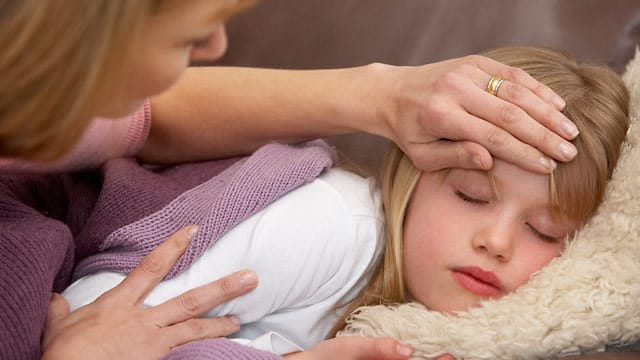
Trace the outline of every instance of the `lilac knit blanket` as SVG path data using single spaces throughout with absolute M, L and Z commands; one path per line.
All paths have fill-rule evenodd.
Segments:
M 141 260 L 147 254 L 173 233 L 190 224 L 198 224 L 199 231 L 184 254 L 166 278 L 174 277 L 185 269 L 218 239 L 234 226 L 287 192 L 303 184 L 312 180 L 333 163 L 335 154 L 323 141 L 316 140 L 299 146 L 272 144 L 262 147 L 251 156 L 238 161 L 213 178 L 183 193 L 160 210 L 116 230 L 109 235 L 100 248 L 101 252 L 80 262 L 75 271 L 75 278 L 99 271 L 113 271 L 125 274 L 131 271 Z

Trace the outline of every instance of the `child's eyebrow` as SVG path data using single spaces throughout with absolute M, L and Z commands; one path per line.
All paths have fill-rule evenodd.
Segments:
M 471 169 L 456 168 L 452 169 L 442 170 L 442 180 L 451 173 L 460 172 L 462 178 L 466 181 L 471 181 L 475 182 L 478 181 L 478 178 L 482 178 L 486 179 L 491 190 L 492 194 L 496 199 L 500 200 L 499 183 L 495 175 L 492 170 L 479 170 Z

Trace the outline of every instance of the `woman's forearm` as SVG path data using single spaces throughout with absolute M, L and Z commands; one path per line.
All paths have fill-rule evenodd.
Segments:
M 366 99 L 358 98 L 369 91 L 372 73 L 371 68 L 376 65 L 348 69 L 299 71 L 246 68 L 203 67 L 190 68 L 177 84 L 165 93 L 151 99 L 152 123 L 149 138 L 139 157 L 147 162 L 160 163 L 200 160 L 248 153 L 269 141 L 294 142 L 311 138 L 361 131 L 381 134 L 383 129 L 376 129 L 375 110 Z

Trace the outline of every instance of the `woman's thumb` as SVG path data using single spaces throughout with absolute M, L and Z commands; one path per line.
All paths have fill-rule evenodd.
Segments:
M 56 332 L 54 329 L 59 322 L 69 314 L 69 305 L 65 298 L 61 295 L 57 293 L 53 292 L 51 296 L 48 308 L 48 312 L 46 321 L 45 326 L 44 337 L 42 340 L 44 347 Z

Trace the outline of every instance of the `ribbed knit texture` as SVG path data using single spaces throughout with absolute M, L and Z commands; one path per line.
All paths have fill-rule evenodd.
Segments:
M 110 159 L 133 156 L 138 153 L 146 141 L 151 126 L 151 114 L 150 103 L 147 99 L 138 110 L 131 114 L 118 119 L 94 118 L 90 123 L 80 139 L 73 149 L 60 159 L 50 164 L 45 164 L 15 159 L 0 158 L 0 170 L 4 173 L 45 173 L 78 171 L 88 169 L 94 169 Z
M 37 359 L 41 356 L 40 339 L 52 290 L 60 291 L 70 284 L 72 270 L 75 263 L 98 252 L 106 238 L 116 230 L 160 211 L 185 192 L 197 194 L 200 184 L 208 183 L 213 176 L 224 174 L 224 179 L 230 174 L 224 170 L 239 160 L 234 159 L 188 164 L 160 169 L 151 169 L 141 166 L 131 159 L 110 160 L 100 170 L 71 174 L 49 175 L 0 175 L 0 287 L 0 359 Z M 230 219 L 231 214 L 245 217 L 267 205 L 243 198 L 251 193 L 240 191 L 240 185 L 252 179 L 265 184 L 282 173 L 275 170 L 275 165 L 263 166 L 270 161 L 266 157 L 262 161 L 242 160 L 243 167 L 233 169 L 246 169 L 250 175 L 248 179 L 237 172 L 230 179 L 245 179 L 232 184 L 250 210 L 232 210 L 223 218 L 227 225 L 224 230 L 213 226 L 218 237 L 242 219 Z M 180 348 L 181 354 L 195 354 L 200 351 L 211 351 L 212 358 L 227 359 L 264 359 L 265 354 L 230 342 L 224 342 L 225 349 L 230 349 L 227 357 L 204 348 L 217 343 L 207 342 L 196 342 Z M 284 152 L 290 154 L 282 159 L 304 169 L 306 163 L 305 156 L 311 154 L 312 163 L 330 165 L 330 156 L 325 145 L 316 144 L 303 148 L 277 147 L 277 153 Z M 286 180 L 286 186 L 257 186 L 256 198 L 271 200 L 279 195 L 264 195 L 267 188 L 283 193 L 296 186 Z M 235 199 L 217 200 L 221 204 L 235 203 Z M 208 199 L 189 195 L 187 199 Z M 245 355 L 235 356 L 233 348 Z M 254 164 L 257 168 L 247 168 L 247 164 Z M 190 250 L 193 257 L 199 249 Z M 207 359 L 205 354 L 197 358 Z
M 190 343 L 176 348 L 163 358 L 163 360 L 198 359 L 222 359 L 245 360 L 266 360 L 283 359 L 279 356 L 269 352 L 252 349 L 248 347 L 240 346 L 230 340 L 222 338 L 216 339 L 208 339 Z
M 38 207 L 41 199 L 48 196 L 52 201 L 65 200 L 49 190 L 58 190 L 61 183 L 48 178 L 26 176 L 21 179 L 2 181 L 0 188 L 0 294 L 0 359 L 40 359 L 40 337 L 51 293 L 51 289 L 64 283 L 69 277 L 73 259 L 73 239 L 69 230 L 62 222 L 43 216 L 34 207 Z M 23 203 L 16 199 L 23 196 L 31 201 Z
M 79 264 L 76 270 L 77 277 L 100 271 L 113 271 L 126 274 L 136 266 L 144 256 L 175 232 L 190 224 L 198 224 L 199 230 L 186 252 L 166 277 L 170 278 L 181 272 L 227 231 L 256 211 L 285 193 L 318 176 L 332 161 L 325 143 L 317 141 L 306 146 L 294 147 L 278 144 L 269 144 L 260 149 L 247 159 L 237 162 L 215 177 L 179 196 L 165 207 L 151 215 L 125 226 L 110 234 L 101 247 L 101 253 L 86 259 Z

